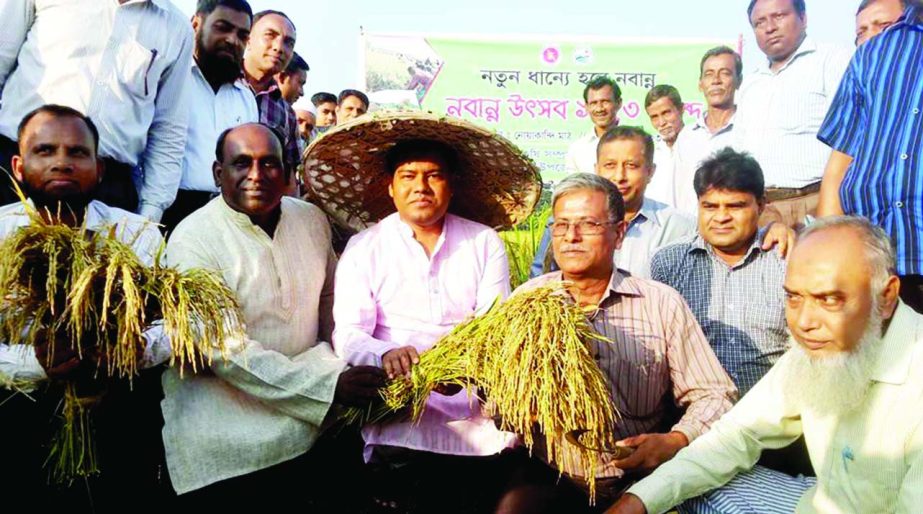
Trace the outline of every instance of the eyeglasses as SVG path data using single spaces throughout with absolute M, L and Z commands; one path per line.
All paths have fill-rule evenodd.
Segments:
M 606 226 L 615 224 L 615 222 L 609 221 L 605 222 L 601 222 L 590 220 L 580 220 L 575 222 L 561 221 L 556 221 L 551 225 L 552 237 L 561 237 L 565 235 L 570 227 L 574 227 L 575 234 L 580 235 L 598 235 L 605 232 Z

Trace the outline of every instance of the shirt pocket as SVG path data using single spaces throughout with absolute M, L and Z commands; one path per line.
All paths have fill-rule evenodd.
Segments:
M 153 98 L 156 92 L 162 68 L 163 57 L 157 49 L 150 49 L 135 41 L 129 40 L 120 44 L 115 60 L 115 77 L 119 86 L 134 97 L 141 99 Z

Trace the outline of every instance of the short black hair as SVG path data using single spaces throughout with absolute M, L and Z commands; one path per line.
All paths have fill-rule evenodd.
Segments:
M 369 99 L 367 95 L 361 91 L 353 89 L 345 89 L 341 91 L 337 99 L 337 105 L 340 105 L 347 98 L 351 96 L 357 97 L 361 102 L 362 100 L 367 110 L 370 104 Z
M 286 175 L 290 174 L 289 166 L 285 165 L 284 150 L 285 150 L 284 137 L 280 131 L 275 128 L 263 123 L 255 122 L 251 122 L 228 128 L 221 132 L 217 140 L 215 152 L 216 158 L 219 163 L 224 163 L 224 148 L 227 136 L 233 131 L 244 125 L 259 125 L 268 129 L 275 137 L 278 141 L 283 155 L 279 155 L 282 159 L 283 164 L 286 169 Z
M 648 167 L 654 166 L 654 155 L 655 151 L 653 138 L 642 127 L 636 126 L 624 126 L 620 125 L 609 129 L 601 136 L 597 146 L 597 155 L 602 147 L 609 142 L 623 140 L 638 140 L 643 144 L 645 161 Z
M 204 17 L 210 14 L 219 7 L 226 7 L 233 10 L 247 14 L 251 21 L 252 24 L 253 20 L 253 12 L 251 7 L 246 0 L 198 0 L 195 14 Z
M 398 142 L 395 146 L 388 150 L 385 156 L 386 171 L 392 176 L 400 165 L 416 158 L 436 156 L 448 167 L 447 171 L 450 176 L 456 176 L 458 171 L 458 154 L 453 147 L 441 141 L 424 139 L 412 139 Z
M 282 17 L 288 21 L 294 28 L 295 26 L 294 22 L 283 12 L 276 10 L 268 9 L 266 10 L 260 11 L 254 14 L 252 21 L 252 25 L 256 25 L 257 22 L 264 17 L 270 15 L 277 15 Z
M 697 197 L 701 197 L 708 191 L 712 189 L 749 193 L 753 195 L 759 201 L 763 199 L 765 194 L 765 188 L 763 172 L 758 162 L 749 154 L 745 152 L 738 152 L 727 146 L 711 156 L 701 163 L 695 174 L 693 184 Z
M 806 7 L 805 0 L 791 0 L 793 8 L 798 15 L 803 18 L 806 12 Z M 757 0 L 751 0 L 747 9 L 748 20 L 750 20 L 753 11 Z
M 296 73 L 300 71 L 308 72 L 310 69 L 308 63 L 296 52 L 294 52 L 292 58 L 287 66 L 283 72 L 283 73 L 287 75 L 291 75 Z
M 856 15 L 860 14 L 861 12 L 873 4 L 882 0 L 862 0 L 858 7 L 857 12 L 856 10 Z M 907 0 L 899 0 L 902 8 L 906 9 L 907 5 Z
M 43 113 L 48 114 L 55 118 L 72 117 L 82 120 L 91 133 L 94 145 L 93 147 L 94 153 L 98 154 L 99 138 L 99 132 L 96 126 L 88 116 L 73 108 L 56 104 L 46 104 L 35 109 L 26 114 L 19 123 L 17 133 L 17 139 L 21 142 L 26 127 L 33 118 L 38 115 Z
M 318 92 L 311 96 L 311 101 L 314 106 L 317 107 L 324 103 L 331 103 L 338 104 L 338 100 L 337 96 L 331 93 L 327 92 Z
M 674 106 L 682 112 L 684 105 L 679 92 L 674 86 L 666 84 L 661 84 L 655 86 L 649 90 L 645 97 L 644 104 L 645 110 L 653 103 L 665 97 L 670 99 Z
M 709 58 L 722 55 L 730 55 L 733 57 L 735 69 L 735 78 L 738 86 L 742 83 L 743 66 L 741 56 L 731 48 L 725 45 L 722 45 L 709 49 L 703 56 L 700 63 L 700 80 L 703 75 L 704 64 Z
M 594 78 L 586 84 L 583 93 L 584 102 L 588 102 L 588 94 L 590 90 L 598 90 L 607 86 L 611 87 L 615 103 L 619 103 L 621 100 L 621 90 L 617 83 L 613 79 L 606 75 Z

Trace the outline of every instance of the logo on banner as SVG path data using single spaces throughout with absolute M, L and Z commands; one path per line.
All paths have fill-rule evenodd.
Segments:
M 541 56 L 542 60 L 545 64 L 552 65 L 557 64 L 560 59 L 560 50 L 555 46 L 547 46 L 542 52 Z
M 582 47 L 575 50 L 573 56 L 573 60 L 574 64 L 579 65 L 588 65 L 593 64 L 593 53 L 591 47 Z

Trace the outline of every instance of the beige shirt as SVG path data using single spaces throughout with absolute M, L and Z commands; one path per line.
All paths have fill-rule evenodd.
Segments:
M 328 343 L 332 330 L 333 273 L 337 264 L 330 243 L 330 231 L 324 214 L 313 205 L 288 197 L 282 199 L 282 214 L 273 239 L 252 223 L 246 215 L 233 210 L 219 196 L 184 220 L 173 233 L 167 247 L 168 263 L 181 269 L 200 267 L 218 270 L 239 299 L 246 323 L 246 340 L 228 341 L 233 353 L 228 361 L 216 360 L 209 371 L 194 374 L 187 370 L 181 378 L 177 369 L 168 369 L 163 376 L 164 399 L 162 405 L 165 422 L 163 433 L 168 468 L 174 488 L 181 494 L 226 479 L 263 469 L 305 453 L 312 446 L 331 405 L 338 376 L 347 364 L 336 357 Z
M 919 513 L 923 502 L 923 407 L 923 317 L 901 303 L 885 336 L 870 392 L 856 409 L 845 415 L 823 417 L 808 411 L 800 411 L 785 392 L 784 379 L 791 354 L 786 354 L 742 400 L 704 435 L 629 490 L 643 501 L 649 513 L 661 513 L 684 500 L 725 484 L 739 472 L 752 468 L 764 448 L 785 447 L 803 434 L 817 478 L 817 485 L 806 492 L 796 509 L 796 513 Z

